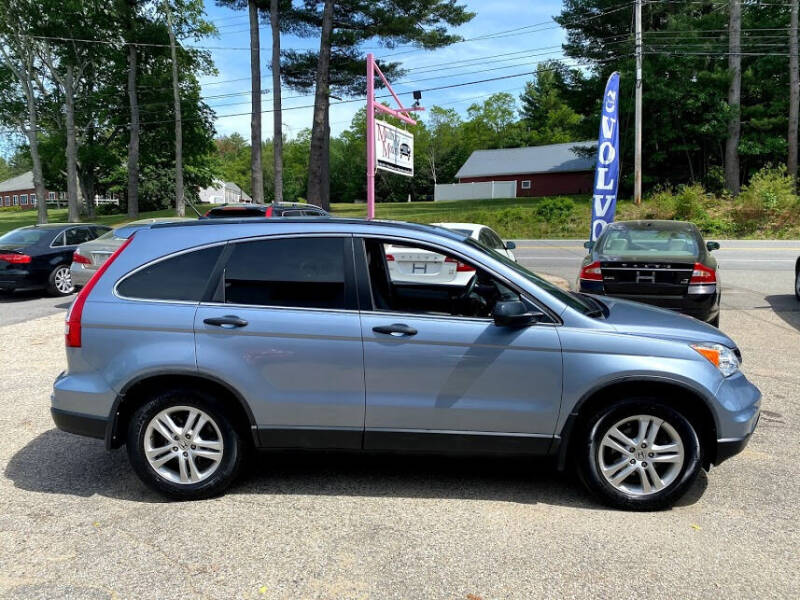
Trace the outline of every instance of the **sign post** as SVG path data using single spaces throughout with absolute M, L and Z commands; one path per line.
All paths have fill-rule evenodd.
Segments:
M 425 110 L 417 105 L 406 109 L 375 62 L 374 55 L 370 52 L 367 57 L 366 153 L 367 162 L 366 171 L 367 195 L 367 220 L 375 219 L 375 172 L 377 168 L 408 176 L 413 176 L 413 135 L 389 124 L 375 119 L 376 111 L 390 115 L 410 125 L 417 125 L 416 121 L 408 116 L 408 112 Z M 375 101 L 374 80 L 376 75 L 379 76 L 398 106 L 396 110 Z M 377 160 L 376 145 L 382 149 L 381 159 Z

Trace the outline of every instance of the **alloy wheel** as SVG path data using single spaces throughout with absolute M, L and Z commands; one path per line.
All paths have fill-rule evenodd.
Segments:
M 65 295 L 73 292 L 74 288 L 71 277 L 71 273 L 69 267 L 65 266 L 61 266 L 56 271 L 54 275 L 54 286 L 58 292 Z
M 174 406 L 161 411 L 150 420 L 144 433 L 144 453 L 149 464 L 156 473 L 171 482 L 179 484 L 194 484 L 208 479 L 219 467 L 223 456 L 224 446 L 222 435 L 216 422 L 208 413 L 195 407 L 183 406 Z
M 685 453 L 683 443 L 675 428 L 663 419 L 650 415 L 635 415 L 620 420 L 607 430 L 597 448 L 597 459 L 600 472 L 607 483 L 616 489 L 629 495 L 646 496 L 659 492 L 674 482 L 680 473 L 685 461 Z

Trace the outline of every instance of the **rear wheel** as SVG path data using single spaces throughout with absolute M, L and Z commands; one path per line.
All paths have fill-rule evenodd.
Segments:
M 73 293 L 75 288 L 72 282 L 71 274 L 69 265 L 62 264 L 53 269 L 48 280 L 48 293 L 57 296 L 65 296 Z
M 671 507 L 691 486 L 701 470 L 701 447 L 698 435 L 690 421 L 679 412 L 657 399 L 627 399 L 608 407 L 590 417 L 580 433 L 577 459 L 580 477 L 588 489 L 605 503 L 618 508 L 630 510 L 656 510 Z
M 130 421 L 127 438 L 127 449 L 130 461 L 138 476 L 151 488 L 169 497 L 184 500 L 201 499 L 216 495 L 225 490 L 235 478 L 241 465 L 243 450 L 241 439 L 225 413 L 213 398 L 192 389 L 175 389 L 156 395 L 137 410 Z

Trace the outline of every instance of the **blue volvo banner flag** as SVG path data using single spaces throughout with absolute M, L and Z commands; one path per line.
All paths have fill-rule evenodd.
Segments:
M 591 241 L 595 241 L 603 231 L 608 224 L 614 220 L 616 206 L 619 174 L 619 121 L 618 117 L 619 73 L 615 71 L 608 79 L 603 100 L 599 136 L 595 180 L 593 192 L 591 230 Z

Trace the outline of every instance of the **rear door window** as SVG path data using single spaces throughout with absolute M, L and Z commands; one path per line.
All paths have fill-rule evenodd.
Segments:
M 223 247 L 221 245 L 183 253 L 152 263 L 124 278 L 117 286 L 117 294 L 127 298 L 197 302 L 202 299 L 210 278 Z
M 65 233 L 66 245 L 70 246 L 74 245 L 78 245 L 91 240 L 95 237 L 88 227 L 76 227 L 67 230 Z
M 298 237 L 236 243 L 224 269 L 224 302 L 235 304 L 286 307 L 331 309 L 355 309 L 355 294 L 346 284 L 345 237 Z

